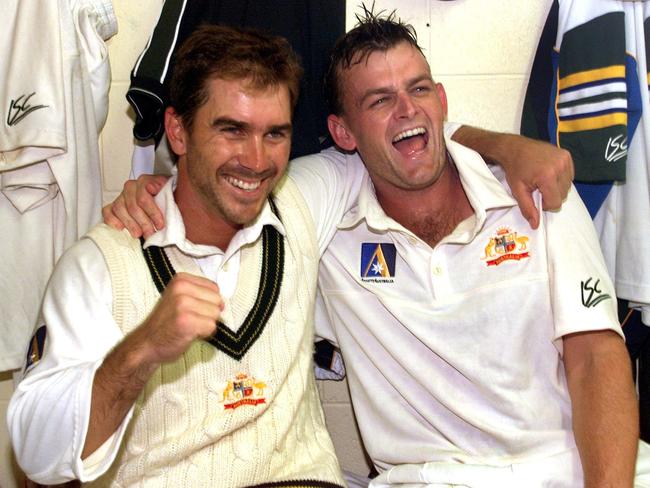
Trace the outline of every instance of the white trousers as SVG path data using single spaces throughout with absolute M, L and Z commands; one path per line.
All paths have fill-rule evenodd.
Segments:
M 369 488 L 387 488 L 391 487 L 410 488 L 437 488 L 456 487 L 479 488 L 531 488 L 547 486 L 550 479 L 554 488 L 572 488 L 583 485 L 583 477 L 579 459 L 574 453 L 564 453 L 558 455 L 528 463 L 522 463 L 502 467 L 439 462 L 420 464 L 400 465 L 383 472 L 369 483 Z M 641 440 L 639 444 L 635 483 L 635 488 L 650 488 L 650 446 Z M 557 468 L 558 465 L 571 466 L 560 473 Z M 567 464 L 566 456 L 571 456 L 572 462 Z M 356 487 L 364 485 L 349 484 Z

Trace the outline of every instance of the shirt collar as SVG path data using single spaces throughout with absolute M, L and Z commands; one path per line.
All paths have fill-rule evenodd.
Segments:
M 487 210 L 516 206 L 516 202 L 504 186 L 504 173 L 500 167 L 493 167 L 494 175 L 479 154 L 451 140 L 446 137 L 446 146 L 458 170 L 462 185 L 475 213 L 476 228 L 480 228 L 484 224 Z M 378 231 L 397 230 L 405 231 L 403 227 L 385 214 L 377 199 L 371 179 L 366 171 L 364 175 L 357 203 L 346 214 L 337 228 L 341 229 L 352 228 L 365 219 L 368 226 Z M 348 158 L 350 164 L 362 164 L 360 158 Z
M 153 246 L 163 247 L 173 245 L 185 254 L 197 258 L 218 254 L 224 254 L 224 251 L 215 246 L 191 243 L 186 237 L 185 226 L 179 209 L 174 199 L 174 192 L 176 185 L 176 176 L 172 176 L 167 182 L 161 191 L 155 196 L 155 201 L 164 214 L 166 224 L 164 228 L 157 231 L 145 240 L 144 247 Z M 268 200 L 263 207 L 261 212 L 254 221 L 236 233 L 225 252 L 226 255 L 231 255 L 245 245 L 255 242 L 261 235 L 262 230 L 265 225 L 272 225 L 284 236 L 285 230 L 282 223 L 272 210 Z

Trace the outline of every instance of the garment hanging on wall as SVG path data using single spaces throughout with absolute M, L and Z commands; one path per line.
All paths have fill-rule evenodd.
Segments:
M 168 101 L 168 86 L 173 66 L 173 53 L 200 23 L 218 24 L 257 28 L 287 38 L 300 57 L 305 71 L 301 86 L 301 94 L 294 116 L 294 130 L 292 140 L 292 158 L 321 150 L 321 142 L 328 137 L 326 122 L 327 110 L 322 97 L 322 81 L 328 62 L 328 54 L 335 41 L 345 32 L 345 0 L 292 0 L 280 2 L 264 2 L 247 0 L 166 0 L 155 28 L 148 43 L 133 69 L 127 99 L 134 109 L 137 117 L 134 132 L 136 139 L 149 142 L 135 149 L 132 175 L 153 172 L 153 139 L 160 140 L 163 129 L 163 113 Z M 157 168 L 156 172 L 165 171 L 169 168 Z
M 640 89 L 639 92 L 642 114 L 634 135 L 628 143 L 628 157 L 625 183 L 616 181 L 594 220 L 599 235 L 602 249 L 611 274 L 615 278 L 616 290 L 619 297 L 628 300 L 631 307 L 642 310 L 642 320 L 646 325 L 650 325 L 650 98 L 648 90 L 648 54 L 650 46 L 650 4 L 646 2 L 621 2 L 624 4 L 627 42 L 627 50 L 635 56 Z
M 629 103 L 628 98 L 635 90 L 628 91 L 628 86 L 639 86 L 630 76 L 635 77 L 635 71 L 626 67 L 635 61 L 625 53 L 625 22 L 622 4 L 617 0 L 599 0 L 587 3 L 570 0 L 557 1 L 553 3 L 545 25 L 535 58 L 522 115 L 522 134 L 550 141 L 571 151 L 575 163 L 577 187 L 593 218 L 615 180 L 624 180 L 628 129 L 633 129 L 633 123 L 628 127 L 628 109 L 635 103 Z
M 570 150 L 576 167 L 576 186 L 594 219 L 609 271 L 615 282 L 617 294 L 645 312 L 644 323 L 650 324 L 650 190 L 649 148 L 650 112 L 648 98 L 646 54 L 650 5 L 646 2 L 631 2 L 616 0 L 555 0 L 545 26 L 532 70 L 522 117 L 522 134 L 548 140 Z
M 110 0 L 49 0 L 45 1 L 1 0 L 0 15 L 11 28 L 0 31 L 0 69 L 6 80 L 0 87 L 0 216 L 5 234 L 0 249 L 0 371 L 15 369 L 23 364 L 28 341 L 35 326 L 45 285 L 56 261 L 66 247 L 83 235 L 90 226 L 99 220 L 101 205 L 101 182 L 98 135 L 107 117 L 110 74 L 107 51 L 104 41 L 117 32 L 117 22 Z

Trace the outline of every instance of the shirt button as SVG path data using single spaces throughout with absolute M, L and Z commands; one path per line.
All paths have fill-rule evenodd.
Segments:
M 442 274 L 442 267 L 437 265 L 433 267 L 433 274 L 437 276 L 443 275 Z
M 414 246 L 416 245 L 418 241 L 417 240 L 415 237 L 408 237 L 408 243 Z

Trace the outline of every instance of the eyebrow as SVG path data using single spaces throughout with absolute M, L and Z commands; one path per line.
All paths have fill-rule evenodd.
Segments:
M 361 98 L 358 103 L 359 106 L 363 105 L 368 98 L 375 95 L 390 94 L 395 93 L 396 90 L 390 87 L 379 87 L 377 88 L 371 89 L 365 92 Z M 407 83 L 407 87 L 410 88 L 419 83 L 423 81 L 431 81 L 433 84 L 433 78 L 429 75 L 423 74 L 410 79 Z
M 217 128 L 226 126 L 233 127 L 246 131 L 251 130 L 251 125 L 247 122 L 242 121 L 234 119 L 227 117 L 219 117 L 212 122 L 212 126 Z M 292 132 L 292 126 L 291 122 L 286 124 L 272 125 L 266 129 L 266 132 Z
M 292 132 L 292 126 L 291 122 L 286 124 L 274 125 L 269 128 L 269 131 L 276 132 L 287 132 L 291 134 Z
M 226 117 L 220 117 L 213 120 L 211 125 L 214 127 L 219 127 L 230 126 L 245 130 L 250 128 L 250 124 L 245 122 L 230 118 Z

